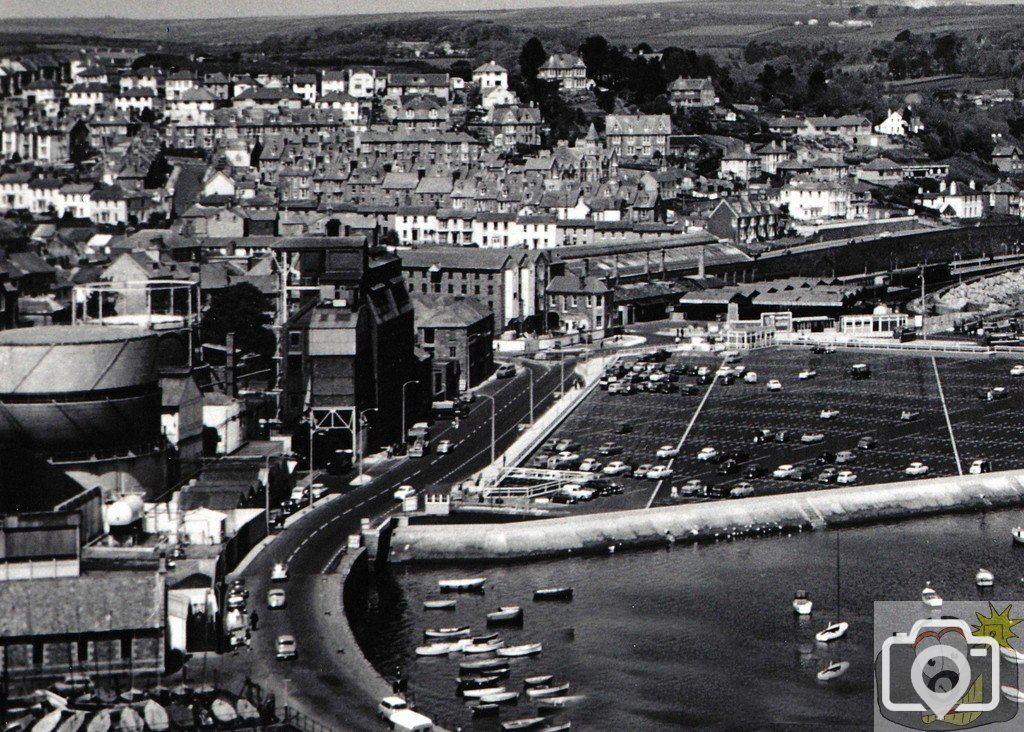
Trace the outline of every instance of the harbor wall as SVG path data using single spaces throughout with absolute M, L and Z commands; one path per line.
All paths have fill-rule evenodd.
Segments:
M 394 529 L 389 560 L 396 563 L 422 562 L 515 561 L 665 544 L 669 541 L 694 542 L 916 518 L 946 513 L 998 509 L 1024 506 L 1024 470 L 818 490 L 804 492 L 565 517 L 503 524 L 461 524 L 456 528 L 443 525 L 411 525 Z

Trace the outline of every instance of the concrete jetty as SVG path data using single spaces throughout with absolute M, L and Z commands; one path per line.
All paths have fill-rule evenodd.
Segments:
M 986 510 L 1024 506 L 1024 470 L 818 490 L 795 493 L 500 524 L 414 525 L 398 526 L 393 533 L 389 558 L 393 562 L 515 561 L 689 541 L 705 541 L 915 518 L 946 513 Z

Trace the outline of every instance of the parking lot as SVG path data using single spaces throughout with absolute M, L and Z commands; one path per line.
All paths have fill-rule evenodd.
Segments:
M 904 471 L 914 460 L 926 464 L 928 478 L 959 473 L 944 406 L 948 412 L 963 472 L 977 459 L 988 459 L 994 471 L 1022 466 L 1024 380 L 1009 376 L 1013 361 L 989 356 L 939 357 L 860 351 L 815 354 L 806 348 L 760 350 L 743 356 L 742 366 L 758 375 L 756 384 L 738 378 L 729 385 L 720 377 L 687 396 L 685 387 L 698 381 L 693 375 L 677 375 L 671 385 L 672 393 L 639 392 L 626 395 L 596 389 L 552 436 L 577 443 L 579 459 L 596 458 L 603 466 L 616 459 L 632 465 L 670 463 L 654 455 L 660 446 L 678 446 L 692 419 L 693 424 L 677 456 L 671 459 L 672 476 L 661 481 L 622 475 L 604 476 L 623 487 L 623 493 L 577 504 L 569 510 L 603 511 L 722 498 L 743 482 L 756 494 L 831 488 L 836 484 L 817 480 L 824 467 L 852 471 L 855 483 L 866 484 L 911 479 Z M 721 356 L 676 354 L 656 369 L 669 373 L 687 365 L 708 367 L 713 375 L 722 362 Z M 697 452 L 706 447 L 735 455 L 738 463 L 729 474 L 720 474 L 718 462 L 697 460 Z M 771 473 L 782 464 L 808 468 L 805 480 L 774 480 Z M 695 496 L 672 495 L 692 478 L 711 489 Z M 861 380 L 850 378 L 851 365 L 868 363 L 872 377 Z M 1004 386 L 1007 398 L 987 400 L 979 396 L 979 390 Z M 602 457 L 597 448 L 604 442 L 614 443 L 622 452 Z M 835 464 L 831 456 L 844 450 L 854 453 L 850 462 Z M 873 449 L 857 449 L 858 440 L 866 435 L 876 439 Z M 802 444 L 801 437 L 814 433 L 823 436 L 817 444 Z M 754 444 L 755 429 L 770 433 L 765 443 Z M 748 477 L 750 466 L 758 466 L 765 475 Z M 778 380 L 782 389 L 769 392 L 767 381 Z M 822 419 L 821 412 L 838 409 L 838 417 Z M 815 370 L 814 378 L 798 379 L 802 370 Z M 632 430 L 624 435 L 616 431 L 625 422 Z M 914 413 L 911 421 L 901 421 L 902 412 Z M 782 431 L 786 441 L 775 441 Z

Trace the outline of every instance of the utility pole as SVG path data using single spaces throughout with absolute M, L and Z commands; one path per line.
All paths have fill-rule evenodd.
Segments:
M 927 308 L 925 298 L 925 265 L 922 263 L 921 268 L 920 286 L 921 284 L 921 326 L 922 340 L 927 340 L 926 321 Z

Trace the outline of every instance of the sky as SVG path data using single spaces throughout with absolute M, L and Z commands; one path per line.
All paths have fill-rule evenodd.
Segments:
M 624 0 L 484 0 L 214 0 L 0 0 L 0 17 L 16 18 L 77 17 L 91 18 L 102 17 L 149 19 L 177 19 L 257 16 L 339 15 L 408 12 L 476 10 L 496 8 L 507 9 L 531 7 L 613 4 L 623 4 Z

